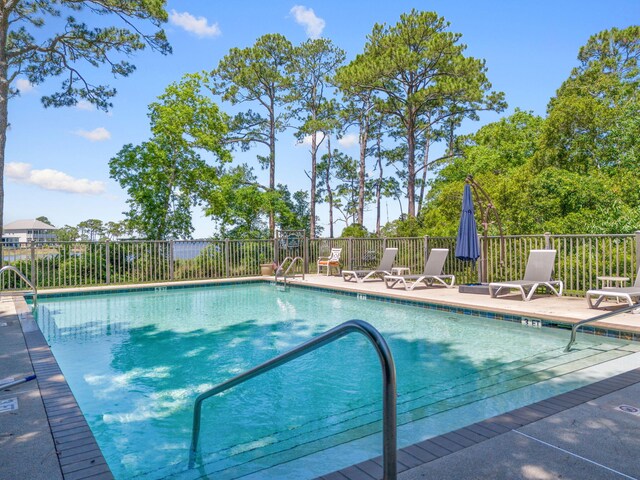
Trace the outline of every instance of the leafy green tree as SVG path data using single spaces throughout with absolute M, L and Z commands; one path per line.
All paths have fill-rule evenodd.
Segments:
M 342 114 L 345 118 L 345 130 L 351 126 L 356 125 L 358 129 L 359 159 L 358 168 L 358 194 L 357 221 L 360 225 L 364 223 L 366 177 L 366 162 L 369 146 L 369 139 L 372 134 L 373 125 L 377 119 L 375 105 L 376 96 L 373 90 L 369 89 L 360 89 L 355 87 L 344 90 L 345 100 L 345 106 Z M 382 123 L 375 123 L 379 128 Z
M 110 174 L 128 193 L 130 210 L 126 214 L 132 227 L 149 239 L 188 238 L 193 230 L 191 219 L 191 207 L 201 204 L 222 173 L 222 165 L 231 160 L 231 156 L 224 146 L 227 119 L 214 102 L 201 92 L 202 78 L 198 75 L 186 75 L 180 82 L 171 84 L 159 98 L 149 106 L 149 116 L 151 123 L 152 139 L 137 146 L 125 145 L 110 162 Z M 209 166 L 199 152 L 213 155 L 217 165 Z
M 4 182 L 4 160 L 8 122 L 8 100 L 19 92 L 10 85 L 22 74 L 33 84 L 41 84 L 49 77 L 63 77 L 60 90 L 42 97 L 44 107 L 55 107 L 75 105 L 80 98 L 89 102 L 106 111 L 117 90 L 106 85 L 95 85 L 87 75 L 87 68 L 107 64 L 113 75 L 126 77 L 136 69 L 127 59 L 120 59 L 147 47 L 165 54 L 172 51 L 160 26 L 168 19 L 164 0 L 113 1 L 109 0 L 58 0 L 54 2 L 43 0 L 5 0 L 0 3 L 0 103 L 0 233 L 3 222 Z M 99 26 L 91 27 L 76 18 L 80 15 L 85 15 L 93 19 Z M 157 30 L 147 33 L 143 31 L 146 22 Z M 120 22 L 119 26 L 107 25 L 110 19 Z
M 302 190 L 291 193 L 286 185 L 279 184 L 277 190 L 280 195 L 276 215 L 278 227 L 283 230 L 305 230 L 308 237 L 314 238 L 320 235 L 323 229 L 317 225 L 317 217 L 313 223 L 314 228 L 316 229 L 311 237 L 312 220 L 308 192 Z
M 352 223 L 351 225 L 347 226 L 342 230 L 341 235 L 342 238 L 347 238 L 351 237 L 358 238 L 367 238 L 372 237 L 372 234 L 362 225 L 358 223 Z
M 244 49 L 232 48 L 211 73 L 210 84 L 211 92 L 234 105 L 247 103 L 259 107 L 263 114 L 256 112 L 251 109 L 237 114 L 230 123 L 230 134 L 225 141 L 231 144 L 240 146 L 244 152 L 257 143 L 266 146 L 269 152 L 267 156 L 257 156 L 261 166 L 269 169 L 269 191 L 275 191 L 276 151 L 276 135 L 287 127 L 288 120 L 288 112 L 282 108 L 287 101 L 292 83 L 292 77 L 288 71 L 291 60 L 293 45 L 281 34 L 266 34 L 259 38 L 253 46 Z M 269 232 L 273 235 L 275 224 L 274 210 L 269 212 Z
M 335 105 L 329 97 L 332 93 L 333 87 L 331 80 L 338 66 L 343 63 L 345 56 L 344 51 L 334 46 L 330 40 L 321 38 L 307 40 L 293 50 L 292 60 L 290 64 L 290 71 L 294 79 L 291 89 L 291 100 L 295 103 L 292 107 L 296 118 L 302 123 L 297 135 L 299 140 L 307 136 L 311 136 L 310 211 L 310 229 L 311 238 L 315 238 L 316 226 L 316 202 L 317 166 L 318 152 L 322 142 L 326 137 L 326 132 L 333 127 L 335 115 Z
M 64 227 L 60 227 L 55 231 L 56 237 L 58 241 L 67 242 L 72 242 L 77 240 L 79 236 L 79 232 L 78 228 L 73 226 L 65 225 Z
M 381 232 L 384 237 L 414 237 L 422 235 L 423 228 L 417 218 L 409 217 L 409 218 L 403 215 L 399 218 L 386 224 L 382 227 Z
M 102 221 L 98 219 L 89 219 L 78 223 L 77 228 L 81 240 L 94 242 L 100 240 L 104 233 L 104 225 Z
M 632 165 L 637 172 L 638 156 L 638 111 L 640 103 L 640 26 L 632 26 L 625 29 L 612 28 L 592 36 L 580 50 L 578 55 L 579 65 L 573 69 L 570 76 L 558 90 L 548 107 L 548 118 L 541 141 L 541 147 L 537 160 L 541 166 L 551 165 L 586 174 L 592 167 L 607 168 Z
M 452 117 L 463 115 L 473 119 L 480 110 L 493 110 L 500 111 L 506 107 L 502 93 L 490 92 L 491 85 L 487 79 L 484 61 L 464 56 L 465 45 L 459 42 L 461 35 L 446 31 L 449 24 L 435 13 L 412 10 L 409 14 L 403 14 L 396 25 L 390 26 L 376 24 L 368 38 L 364 53 L 360 54 L 348 65 L 338 70 L 337 83 L 346 91 L 372 90 L 381 96 L 376 106 L 382 113 L 394 117 L 406 143 L 406 154 L 408 217 L 415 217 L 416 151 L 419 138 L 427 128 L 431 128 Z
M 317 186 L 317 194 L 322 200 L 322 201 L 327 203 L 329 208 L 329 237 L 334 239 L 334 224 L 335 224 L 333 212 L 334 208 L 334 197 L 332 184 L 333 172 L 333 155 L 337 153 L 337 150 L 333 151 L 331 149 L 331 136 L 327 134 L 327 153 L 321 156 L 321 160 L 317 166 L 318 175 Z
M 537 233 L 530 212 L 531 200 L 526 198 L 526 189 L 537 172 L 532 166 L 544 122 L 542 118 L 527 112 L 518 110 L 512 115 L 484 126 L 475 133 L 459 139 L 459 144 L 456 148 L 461 154 L 440 170 L 437 177 L 432 180 L 426 204 L 419 216 L 424 234 L 435 235 L 455 235 L 458 227 L 463 186 L 466 176 L 471 174 L 488 193 L 494 202 L 501 217 L 504 229 L 509 233 Z
M 220 177 L 216 188 L 209 191 L 206 196 L 206 214 L 214 218 L 219 224 L 220 235 L 224 238 L 265 238 L 269 232 L 262 219 L 264 214 L 275 209 L 272 205 L 275 193 L 258 184 L 251 168 L 246 165 L 241 165 L 231 169 Z
M 130 236 L 131 232 L 129 230 L 128 222 L 125 220 L 118 222 L 110 221 L 105 223 L 105 236 L 110 240 L 117 240 L 126 237 Z
M 352 223 L 357 223 L 358 193 L 357 185 L 358 183 L 358 170 L 356 160 L 342 152 L 334 152 L 333 157 L 334 178 L 339 182 L 334 188 L 334 206 L 342 216 L 342 220 L 346 227 Z
M 54 226 L 46 216 L 39 216 L 41 217 L 37 217 L 36 220 L 40 221 L 49 225 Z

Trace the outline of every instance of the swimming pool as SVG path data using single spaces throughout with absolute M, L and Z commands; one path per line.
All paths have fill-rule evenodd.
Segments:
M 241 285 L 41 299 L 36 317 L 116 478 L 196 478 L 215 473 L 217 478 L 311 478 L 380 454 L 381 383 L 377 355 L 361 336 L 349 336 L 204 403 L 201 436 L 202 463 L 193 470 L 187 469 L 193 402 L 199 393 L 298 344 L 346 320 L 357 317 L 371 322 L 385 337 L 397 362 L 399 447 L 598 380 L 596 374 L 582 375 L 586 368 L 629 355 L 622 341 L 589 335 L 580 335 L 578 347 L 568 354 L 562 352 L 569 336 L 566 331 L 532 328 L 512 323 L 295 288 L 282 292 L 267 284 Z

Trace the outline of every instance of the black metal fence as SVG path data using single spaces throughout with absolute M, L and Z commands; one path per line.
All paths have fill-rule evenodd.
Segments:
M 261 274 L 260 264 L 268 264 L 291 254 L 280 240 L 227 240 L 62 242 L 32 242 L 3 247 L 2 265 L 14 265 L 31 278 L 38 288 L 76 287 L 253 276 Z M 567 293 L 583 294 L 586 290 L 600 286 L 598 277 L 607 276 L 622 277 L 634 282 L 639 265 L 640 231 L 633 234 L 607 235 L 537 235 L 488 237 L 487 276 L 489 281 L 522 278 L 530 249 L 552 248 L 557 250 L 554 278 L 564 280 Z M 422 271 L 427 253 L 431 248 L 448 248 L 450 252 L 444 270 L 457 276 L 457 283 L 476 283 L 479 277 L 478 265 L 455 259 L 455 237 L 426 237 L 400 238 L 332 238 L 306 239 L 295 254 L 306 257 L 305 265 L 309 273 L 314 273 L 317 257 L 327 255 L 332 248 L 342 248 L 341 261 L 344 269 L 375 268 L 387 247 L 398 247 L 395 265 L 409 267 L 413 273 Z M 3 289 L 24 288 L 20 280 L 12 275 L 6 275 L 1 280 Z

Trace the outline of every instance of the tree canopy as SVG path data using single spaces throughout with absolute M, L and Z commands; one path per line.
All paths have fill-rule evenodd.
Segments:
M 578 54 L 579 63 L 550 102 L 546 119 L 519 110 L 505 119 L 487 125 L 459 142 L 460 155 L 439 172 L 438 178 L 433 181 L 427 205 L 421 213 L 422 230 L 431 234 L 453 234 L 456 228 L 462 185 L 467 174 L 472 174 L 486 189 L 500 213 L 505 231 L 510 234 L 557 233 L 629 233 L 637 230 L 640 223 L 640 188 L 639 165 L 640 123 L 637 116 L 640 91 L 638 61 L 640 54 L 640 27 L 630 27 L 624 30 L 612 29 L 593 35 Z
M 54 2 L 43 0 L 7 0 L 0 3 L 0 66 L 0 127 L 0 231 L 3 224 L 4 180 L 4 161 L 8 120 L 8 100 L 20 92 L 10 85 L 20 75 L 24 75 L 34 85 L 40 84 L 50 77 L 62 77 L 60 89 L 41 97 L 44 107 L 74 106 L 80 98 L 87 101 L 105 111 L 112 106 L 111 100 L 117 92 L 113 87 L 93 83 L 88 72 L 90 68 L 108 65 L 113 75 L 126 77 L 134 71 L 135 67 L 128 59 L 132 54 L 148 47 L 163 54 L 170 53 L 171 49 L 161 26 L 168 18 L 164 0 L 115 1 L 109 0 L 58 0 Z M 97 26 L 91 27 L 78 17 L 94 20 Z M 145 31 L 148 25 L 152 28 L 150 32 Z M 110 20 L 118 24 L 109 25 Z
M 210 190 L 215 188 L 222 171 L 222 166 L 231 160 L 230 153 L 225 149 L 223 140 L 227 132 L 227 118 L 212 100 L 201 92 L 202 79 L 197 75 L 186 75 L 181 82 L 169 85 L 163 94 L 149 108 L 152 138 L 138 146 L 125 145 L 110 162 L 110 174 L 128 192 L 130 209 L 126 214 L 134 229 L 151 239 L 180 238 L 190 237 L 192 231 L 191 208 L 201 203 L 203 198 Z M 214 165 L 209 165 L 203 157 L 204 153 L 213 157 Z

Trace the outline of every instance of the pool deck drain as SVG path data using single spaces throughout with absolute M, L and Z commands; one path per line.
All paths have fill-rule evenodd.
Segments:
M 533 478 L 595 479 L 622 478 L 640 479 L 640 440 L 637 434 L 640 418 L 620 410 L 619 405 L 640 406 L 640 368 L 586 386 L 430 439 L 398 450 L 399 479 L 438 478 L 448 479 Z M 0 319 L 4 325 L 0 332 L 0 378 L 25 376 L 35 372 L 38 380 L 0 390 L 0 401 L 17 397 L 18 409 L 0 414 L 0 478 L 22 478 L 50 480 L 113 479 L 108 466 L 42 334 L 35 324 L 21 296 L 2 296 L 0 300 Z M 476 295 L 463 296 L 453 289 L 429 289 L 415 292 L 392 291 L 390 298 L 417 300 L 560 320 L 570 323 L 602 313 L 579 305 L 576 299 L 537 299 L 531 302 L 517 302 L 507 299 L 481 299 Z M 381 458 L 376 458 L 321 477 L 326 480 L 370 480 L 382 477 Z M 379 284 L 345 284 L 335 278 L 307 276 L 306 286 L 337 289 L 367 294 L 390 296 Z M 640 315 L 622 315 L 604 327 L 640 333 Z

